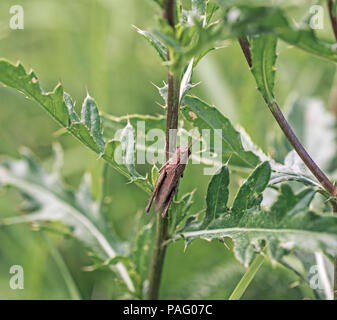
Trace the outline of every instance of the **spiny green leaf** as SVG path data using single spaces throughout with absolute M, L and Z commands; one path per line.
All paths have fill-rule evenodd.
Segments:
M 198 16 L 202 18 L 206 16 L 206 12 L 207 4 L 209 0 L 192 0 L 192 10 L 194 10 L 197 14 Z
M 259 166 L 254 171 L 240 188 L 238 193 L 235 198 L 232 209 L 232 216 L 238 221 L 240 220 L 246 211 L 252 208 L 259 206 L 262 200 L 262 193 L 267 186 L 270 179 L 271 173 L 271 168 L 269 162 L 264 162 Z
M 74 104 L 70 96 L 65 91 L 64 93 L 64 100 L 68 109 L 69 117 L 69 126 L 70 126 L 72 122 L 80 122 L 80 119 L 75 111 L 74 106 Z
M 207 6 L 208 0 L 191 0 L 191 5 L 190 10 L 182 10 L 182 15 L 181 22 L 182 20 L 182 25 L 187 26 L 193 25 L 195 20 L 200 21 L 205 25 L 206 24 L 206 20 Z
M 317 214 L 308 209 L 315 193 L 313 189 L 306 189 L 296 194 L 288 187 L 282 187 L 280 195 L 269 211 L 261 207 L 262 194 L 268 184 L 268 178 L 270 174 L 270 166 L 265 162 L 256 169 L 240 189 L 231 210 L 227 211 L 216 219 L 206 228 L 200 228 L 202 223 L 198 225 L 187 222 L 185 227 L 173 238 L 178 239 L 181 235 L 189 243 L 196 238 L 202 238 L 207 240 L 218 239 L 229 237 L 233 239 L 235 245 L 234 250 L 236 256 L 239 261 L 248 266 L 256 253 L 261 251 L 267 244 L 269 256 L 275 260 L 280 260 L 294 249 L 310 252 L 323 251 L 331 255 L 335 255 L 337 248 L 337 217 Z
M 123 129 L 129 122 L 132 126 L 137 132 L 137 136 L 138 138 L 141 134 L 146 135 L 150 130 L 155 129 L 159 129 L 165 131 L 166 123 L 166 118 L 163 116 L 158 116 L 144 115 L 134 114 L 120 117 L 116 117 L 108 114 L 102 113 L 101 118 L 103 123 L 104 131 L 104 137 L 109 140 L 117 137 L 116 136 L 116 132 Z M 143 130 L 143 132 L 140 131 Z
M 185 96 L 182 102 L 182 112 L 185 118 L 193 124 L 193 126 L 200 129 L 210 129 L 212 133 L 211 140 L 212 142 L 213 134 L 218 136 L 222 140 L 223 144 L 222 151 L 224 156 L 231 157 L 231 163 L 236 161 L 239 166 L 250 168 L 254 168 L 260 160 L 250 151 L 245 151 L 242 145 L 240 134 L 235 129 L 227 118 L 220 113 L 216 108 L 209 105 L 196 97 L 189 96 Z M 213 129 L 222 129 L 221 133 Z
M 105 143 L 103 139 L 102 131 L 101 126 L 101 122 L 97 106 L 93 98 L 88 95 L 90 94 L 88 94 L 83 103 L 81 114 L 81 119 L 82 123 L 86 125 L 90 131 L 91 134 L 93 138 L 98 146 L 100 151 L 100 155 L 102 155 L 104 151 Z
M 31 71 L 28 75 L 20 63 L 15 66 L 4 60 L 0 60 L 0 83 L 16 89 L 22 92 L 32 99 L 40 104 L 61 126 L 65 128 L 81 142 L 93 151 L 106 160 L 116 169 L 129 179 L 133 181 L 147 192 L 151 193 L 150 184 L 146 178 L 137 173 L 133 166 L 127 166 L 122 162 L 117 162 L 114 158 L 114 153 L 116 146 L 120 144 L 120 141 L 109 142 L 106 146 L 103 138 L 101 125 L 101 121 L 95 101 L 89 96 L 85 99 L 82 109 L 82 118 L 80 123 L 78 117 L 74 110 L 73 103 L 69 95 L 64 92 L 62 86 L 58 84 L 53 93 L 44 93 L 39 84 L 36 75 Z M 123 122 L 125 120 L 107 116 L 106 122 L 112 123 L 115 118 L 114 124 Z M 132 153 L 130 147 L 126 149 L 128 158 Z M 130 116 L 130 119 L 136 119 L 141 118 L 141 116 Z M 106 156 L 103 152 L 107 152 Z M 129 173 L 128 169 L 132 170 Z
M 189 91 L 199 84 L 192 84 L 191 81 L 192 73 L 194 65 L 194 59 L 192 59 L 188 65 L 185 72 L 182 77 L 179 90 L 180 91 L 179 96 L 179 100 L 181 101 Z M 168 94 L 168 86 L 164 81 L 164 86 L 162 87 L 155 86 L 158 90 L 165 103 L 165 106 L 167 106 Z
M 269 182 L 269 186 L 277 184 L 288 181 L 296 181 L 314 187 L 329 198 L 329 194 L 325 192 L 321 185 L 317 181 L 315 178 L 306 167 L 303 162 L 294 150 L 293 150 L 287 155 L 283 164 L 277 162 L 267 155 L 253 143 L 247 133 L 240 127 L 240 132 L 243 145 L 245 150 L 253 152 L 262 161 L 267 161 L 271 164 L 272 172 L 271 178 Z
M 151 32 L 142 30 L 136 27 L 134 27 L 138 33 L 144 37 L 154 48 L 156 50 L 160 57 L 164 62 L 167 61 L 167 50 L 164 44 L 152 33 Z
M 33 71 L 26 73 L 24 67 L 19 63 L 15 66 L 4 60 L 0 60 L 0 82 L 6 86 L 14 88 L 41 104 L 47 112 L 51 114 L 58 123 L 65 127 L 69 125 L 69 116 L 67 107 L 64 98 L 64 93 L 63 88 L 60 84 L 56 86 L 53 92 L 45 93 L 40 87 L 38 78 Z
M 124 129 L 122 130 L 120 139 L 123 153 L 124 162 L 126 167 L 128 171 L 131 175 L 132 180 L 136 179 L 140 176 L 139 175 L 135 168 L 135 159 L 134 155 L 135 151 L 135 147 L 134 130 L 129 121 L 128 123 Z
M 218 217 L 228 217 L 227 213 L 231 210 L 226 206 L 227 204 L 229 193 L 228 187 L 229 185 L 229 174 L 227 166 L 223 166 L 212 178 L 209 184 L 206 199 L 206 213 L 202 222 L 198 223 L 196 219 L 192 219 L 193 217 L 187 222 L 184 228 L 185 231 L 189 231 L 201 229 L 206 229 L 211 225 L 216 222 Z M 244 213 L 249 209 L 259 207 L 262 200 L 262 193 L 266 187 L 270 178 L 271 170 L 270 166 L 268 162 L 264 162 L 258 166 L 241 187 L 236 195 L 231 212 L 231 222 L 239 221 Z
M 190 213 L 190 210 L 193 203 L 193 198 L 195 190 L 191 192 L 186 194 L 183 197 L 177 201 L 173 201 L 171 205 L 171 209 L 169 217 L 169 234 L 173 234 L 183 221 Z
M 119 172 L 129 179 L 148 193 L 151 193 L 152 188 L 150 182 L 144 177 L 134 170 L 131 172 L 128 171 L 128 167 L 125 164 L 123 158 L 121 142 L 118 140 L 111 140 L 106 143 L 103 158 L 105 160 L 114 168 Z M 115 156 L 119 156 L 118 160 Z
M 289 185 L 283 184 L 281 187 L 281 191 L 277 201 L 272 205 L 271 210 L 273 212 L 273 216 L 276 222 L 280 221 L 287 215 L 295 214 L 297 212 L 303 211 L 307 209 L 312 201 L 315 194 L 314 190 L 310 188 L 305 189 L 296 195 L 293 191 Z
M 193 84 L 192 85 L 191 80 L 193 69 L 194 63 L 194 59 L 192 59 L 188 65 L 184 74 L 181 81 L 180 88 L 179 100 L 181 101 L 190 90 L 198 84 Z
M 164 101 L 165 103 L 165 107 L 167 106 L 168 94 L 168 87 L 167 83 L 164 82 L 164 83 L 163 87 L 157 87 L 156 85 L 156 87 L 158 90 L 160 95 Z
M 100 154 L 102 152 L 100 147 L 96 142 L 89 129 L 86 125 L 80 122 L 73 122 L 67 130 L 71 133 L 90 149 L 94 151 L 95 153 Z
M 225 213 L 227 209 L 227 204 L 229 192 L 228 193 L 229 177 L 229 172 L 227 167 L 223 166 L 212 178 L 209 184 L 207 192 L 206 203 L 206 210 L 205 217 L 203 221 L 203 227 L 206 227 L 214 220 L 220 215 Z
M 112 259 L 123 252 L 121 244 L 118 239 L 112 238 L 109 225 L 99 210 L 100 206 L 93 198 L 90 191 L 90 183 L 88 174 L 85 176 L 79 190 L 75 192 L 64 187 L 56 173 L 47 173 L 39 163 L 26 149 L 23 154 L 23 159 L 19 160 L 7 159 L 0 166 L 0 185 L 15 187 L 21 192 L 29 196 L 34 202 L 39 204 L 32 213 L 19 216 L 6 218 L 0 222 L 3 225 L 9 225 L 27 222 L 33 222 L 41 224 L 51 224 L 54 222 L 60 222 L 67 227 L 70 234 L 82 243 L 93 253 L 102 260 Z M 123 264 L 117 263 L 115 266 L 117 271 L 130 290 L 134 290 L 133 284 Z
M 168 49 L 170 53 L 170 61 L 169 65 L 171 72 L 179 76 L 184 68 L 185 68 L 191 59 L 194 58 L 194 66 L 204 54 L 215 47 L 215 43 L 222 40 L 222 24 L 216 23 L 206 26 L 203 21 L 194 20 L 194 24 L 180 25 L 178 26 L 175 31 L 169 26 L 166 20 L 162 19 L 161 22 L 161 29 L 153 31 L 153 33 Z
M 206 14 L 206 23 L 207 25 L 210 24 L 214 15 L 219 8 L 218 4 L 217 4 L 213 2 L 209 2 L 207 3 Z
M 322 193 L 327 195 L 329 198 L 329 193 L 325 192 L 323 188 L 312 174 L 307 168 L 295 150 L 291 150 L 288 154 L 285 159 L 284 164 L 280 164 L 274 161 L 272 165 L 274 171 L 271 179 L 269 184 L 272 185 L 277 184 L 281 182 L 288 181 L 297 181 L 302 183 L 314 187 Z
M 309 29 L 289 30 L 279 35 L 282 40 L 303 50 L 311 54 L 323 59 L 333 62 L 337 63 L 337 48 L 335 44 L 322 40 L 317 37 L 312 29 L 308 28 Z

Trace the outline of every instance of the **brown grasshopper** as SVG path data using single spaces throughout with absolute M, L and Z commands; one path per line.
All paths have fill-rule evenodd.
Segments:
M 154 189 L 145 210 L 149 213 L 151 205 L 155 197 L 155 208 L 158 213 L 163 207 L 162 217 L 166 217 L 168 210 L 173 199 L 175 193 L 179 184 L 180 179 L 183 175 L 189 157 L 191 153 L 191 147 L 182 146 L 177 148 L 174 154 L 170 158 L 159 170 L 160 174 L 155 184 Z

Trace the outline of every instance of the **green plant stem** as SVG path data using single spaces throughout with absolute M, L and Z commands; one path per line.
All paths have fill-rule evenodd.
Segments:
M 166 114 L 167 117 L 166 122 L 166 141 L 165 146 L 166 160 L 168 160 L 170 155 L 175 152 L 176 148 L 176 140 L 178 123 L 179 109 L 179 102 L 180 80 L 180 74 L 172 75 L 169 71 L 168 76 L 168 98 Z
M 159 297 L 160 284 L 165 257 L 168 237 L 168 221 L 167 217 L 163 218 L 160 214 L 157 214 L 156 223 L 156 231 L 155 240 L 150 270 L 149 281 L 148 299 L 157 300 Z M 166 147 L 165 145 L 166 159 L 168 160 L 170 152 L 175 151 L 176 139 L 176 130 L 178 126 L 179 106 L 179 96 L 180 80 L 179 75 L 174 75 L 168 70 L 168 97 L 166 113 Z M 173 29 L 175 28 L 175 0 L 165 0 L 164 13 L 164 17 Z M 168 61 L 170 57 L 168 52 Z
M 239 300 L 242 296 L 253 279 L 261 267 L 265 260 L 265 255 L 261 254 L 260 254 L 255 257 L 255 258 L 252 263 L 249 267 L 244 275 L 239 282 L 229 298 L 229 300 Z
M 333 211 L 337 213 L 337 204 L 336 200 L 337 196 L 337 190 L 335 186 L 329 179 L 325 174 L 313 160 L 307 152 L 300 142 L 292 129 L 285 118 L 278 105 L 276 101 L 271 105 L 267 103 L 268 106 L 275 119 L 279 125 L 284 134 L 297 153 L 312 173 L 317 179 L 324 188 L 329 192 L 332 197 L 331 203 L 333 207 Z M 244 37 L 238 40 L 242 50 L 245 56 L 249 66 L 251 69 L 252 65 L 251 53 L 248 39 Z M 333 4 L 331 0 L 329 0 L 329 3 L 328 3 L 331 21 L 336 39 L 337 41 L 337 22 L 336 18 L 332 12 L 332 8 Z M 334 299 L 337 300 L 337 255 L 334 258 Z
M 275 119 L 279 125 L 287 139 L 291 144 L 295 150 L 309 169 L 317 179 L 324 188 L 330 193 L 332 197 L 337 198 L 337 190 L 333 183 L 329 179 L 325 174 L 313 160 L 302 145 L 298 139 L 279 108 L 278 104 L 275 101 L 274 104 L 270 109 Z
M 160 214 L 157 214 L 156 219 L 156 232 L 153 252 L 152 256 L 152 260 L 150 270 L 149 282 L 148 299 L 153 300 L 157 300 L 159 296 L 159 292 L 162 272 L 166 251 L 166 246 L 164 243 L 167 239 L 167 219 L 162 217 Z
M 42 233 L 42 235 L 50 251 L 50 253 L 59 269 L 62 276 L 69 292 L 70 298 L 73 300 L 80 300 L 82 299 L 78 289 L 70 273 L 68 268 L 65 263 L 61 255 L 53 243 L 48 236 L 44 233 Z
M 293 147 L 303 161 L 312 173 L 317 179 L 324 188 L 329 192 L 333 199 L 337 199 L 337 189 L 334 185 L 325 174 L 313 160 L 307 152 L 300 142 L 292 129 L 285 118 L 278 105 L 275 100 L 273 104 L 267 104 L 270 110 L 280 127 L 287 139 Z M 243 52 L 250 67 L 252 67 L 252 62 L 250 58 L 251 54 L 248 40 L 245 38 L 240 39 L 240 44 Z M 335 209 L 337 209 L 336 205 L 336 201 L 331 201 Z

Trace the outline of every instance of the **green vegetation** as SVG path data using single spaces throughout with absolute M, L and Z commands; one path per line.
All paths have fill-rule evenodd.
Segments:
M 333 182 L 337 175 L 336 146 L 337 83 L 334 64 L 337 58 L 337 46 L 334 39 L 335 1 L 321 1 L 325 19 L 322 31 L 310 28 L 310 1 L 304 1 L 300 9 L 294 2 L 195 0 L 98 1 L 54 2 L 35 0 L 25 5 L 25 30 L 11 30 L 8 26 L 10 1 L 5 0 L 0 3 L 0 85 L 0 122 L 2 130 L 0 173 L 0 298 L 7 299 L 146 299 L 169 298 L 224 299 L 331 299 L 333 295 L 333 265 L 337 250 L 336 189 Z M 173 142 L 168 143 L 168 129 L 179 129 L 179 136 L 192 136 L 196 141 L 204 129 L 210 130 L 210 143 L 204 151 L 200 164 L 193 163 L 199 154 L 192 154 L 166 219 L 153 211 L 146 215 L 144 209 L 157 179 L 160 163 L 139 163 L 138 152 L 151 152 L 155 144 L 163 159 L 171 150 Z M 11 265 L 22 265 L 25 273 L 25 290 L 13 290 L 8 286 Z M 146 125 L 142 134 L 148 136 L 152 128 L 164 133 L 156 139 L 140 140 L 140 120 Z M 319 288 L 310 286 L 313 265 L 324 280 Z M 209 177 L 203 173 L 210 164 L 217 164 L 217 173 Z M 219 154 L 215 140 L 223 147 Z

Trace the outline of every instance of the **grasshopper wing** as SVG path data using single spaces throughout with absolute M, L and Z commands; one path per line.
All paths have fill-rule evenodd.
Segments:
M 158 192 L 160 189 L 165 178 L 166 172 L 164 171 L 162 171 L 159 176 L 157 180 L 150 198 L 148 203 L 145 209 L 146 212 L 149 212 L 153 201 L 156 196 L 157 196 Z

